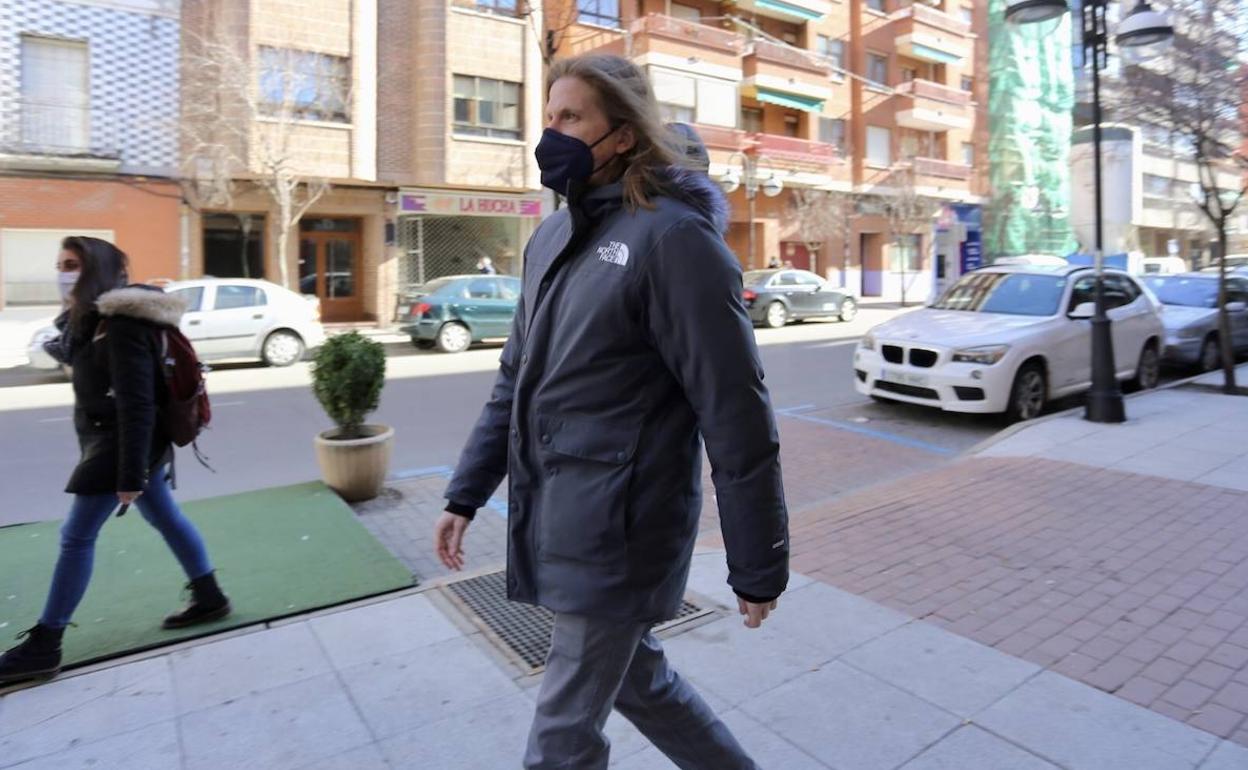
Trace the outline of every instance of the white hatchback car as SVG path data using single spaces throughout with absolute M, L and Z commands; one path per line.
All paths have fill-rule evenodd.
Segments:
M 1091 324 L 1096 274 L 1089 267 L 1065 266 L 989 267 L 965 275 L 932 305 L 874 327 L 859 344 L 854 357 L 856 390 L 879 400 L 894 400 L 968 413 L 1008 413 L 1012 419 L 1023 420 L 1039 416 L 1047 401 L 1087 390 L 1091 385 Z M 1142 388 L 1153 388 L 1158 381 L 1164 332 L 1159 302 L 1128 274 L 1108 270 L 1104 277 L 1107 312 L 1111 320 L 1117 376 Z
M 320 321 L 319 299 L 299 294 L 263 280 L 207 278 L 169 283 L 163 287 L 166 292 L 181 295 L 188 303 L 179 327 L 191 342 L 201 360 L 256 359 L 275 367 L 289 366 L 303 359 L 305 352 L 323 345 L 326 336 Z M 56 335 L 56 329 L 49 327 L 37 332 L 31 342 L 29 356 L 33 368 L 55 369 L 59 365 L 42 350 L 42 342 Z

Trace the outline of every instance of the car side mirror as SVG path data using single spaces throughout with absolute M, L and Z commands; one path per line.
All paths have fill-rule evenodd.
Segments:
M 1082 320 L 1091 319 L 1095 314 L 1095 302 L 1083 302 L 1078 305 L 1067 314 L 1070 319 L 1077 320 Z
M 1226 310 L 1229 312 L 1236 313 L 1248 310 L 1248 303 L 1241 301 L 1233 301 L 1226 304 Z

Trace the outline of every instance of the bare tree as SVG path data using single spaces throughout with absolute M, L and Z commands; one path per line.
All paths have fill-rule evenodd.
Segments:
M 812 257 L 812 271 L 818 273 L 817 254 L 823 244 L 840 238 L 846 243 L 850 235 L 855 208 L 853 198 L 846 193 L 807 188 L 792 188 L 790 208 L 797 225 L 797 234 Z M 847 256 L 843 255 L 842 274 L 848 269 Z
M 903 163 L 895 166 L 888 178 L 887 184 L 888 192 L 875 195 L 875 202 L 886 220 L 890 242 L 895 250 L 903 256 L 901 260 L 901 306 L 907 305 L 908 278 L 907 273 L 908 248 L 912 245 L 911 237 L 930 228 L 938 201 L 921 194 L 918 190 L 913 163 Z
M 1119 117 L 1169 132 L 1177 156 L 1195 163 L 1199 182 L 1193 186 L 1193 201 L 1217 233 L 1219 274 L 1219 340 L 1225 393 L 1238 393 L 1227 292 L 1226 263 L 1229 224 L 1248 191 L 1248 157 L 1244 156 L 1241 106 L 1248 81 L 1236 50 L 1248 31 L 1248 4 L 1242 0 L 1173 0 L 1170 4 L 1176 33 L 1172 49 L 1164 59 L 1128 65 L 1123 72 L 1125 97 L 1114 109 Z
M 262 190 L 273 205 L 277 228 L 277 261 L 280 285 L 291 288 L 287 254 L 291 235 L 306 212 L 331 188 L 328 178 L 308 172 L 304 152 L 298 141 L 298 123 L 310 117 L 346 119 L 351 102 L 349 65 L 336 58 L 274 48 L 264 50 L 264 61 L 257 63 L 258 52 L 225 20 L 204 16 L 183 31 L 183 105 L 181 122 L 183 190 L 192 208 L 230 207 L 236 194 L 246 185 Z

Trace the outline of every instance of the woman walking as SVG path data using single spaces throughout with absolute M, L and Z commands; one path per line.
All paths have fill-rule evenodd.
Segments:
M 172 498 L 167 478 L 173 459 L 172 446 L 158 419 L 158 410 L 166 397 L 161 360 L 162 328 L 176 327 L 184 310 L 183 300 L 148 286 L 127 286 L 127 256 L 108 241 L 87 237 L 65 238 L 56 265 L 66 308 L 56 323 L 62 334 L 46 346 L 54 357 L 73 368 L 74 423 L 81 454 L 65 491 L 75 496 L 61 534 L 61 548 L 44 610 L 37 624 L 18 636 L 25 641 L 0 656 L 0 685 L 57 675 L 60 671 L 62 637 L 91 579 L 96 536 L 112 513 L 134 504 L 146 520 L 160 532 L 189 578 L 192 600 L 186 608 L 164 619 L 164 628 L 179 628 L 222 618 L 230 612 L 229 602 L 218 586 L 202 538 Z

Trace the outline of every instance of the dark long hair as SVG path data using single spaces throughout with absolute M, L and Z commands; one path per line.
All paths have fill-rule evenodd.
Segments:
M 82 327 L 94 311 L 97 299 L 108 291 L 125 286 L 128 282 L 128 259 L 125 253 L 108 241 L 86 236 L 72 236 L 64 239 L 61 245 L 62 249 L 70 251 L 78 257 L 81 265 L 79 278 L 71 292 L 70 329 L 75 336 L 81 336 L 91 331 Z

